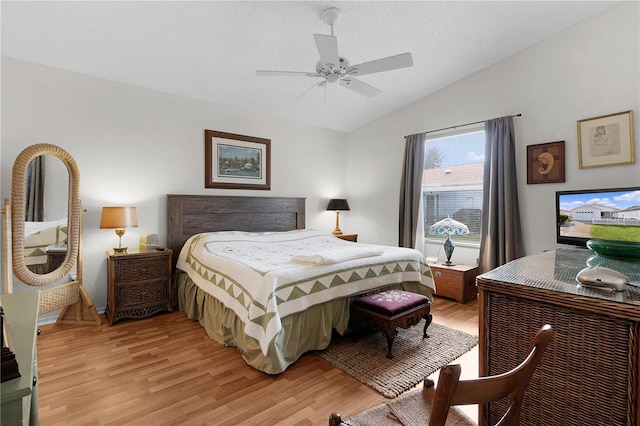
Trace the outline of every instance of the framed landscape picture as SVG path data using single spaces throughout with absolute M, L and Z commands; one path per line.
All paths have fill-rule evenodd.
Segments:
M 630 164 L 635 163 L 634 152 L 633 123 L 632 110 L 618 113 L 586 119 L 578 121 L 578 138 L 579 168 L 586 168 Z
M 266 139 L 209 130 L 205 130 L 205 188 L 270 190 L 270 140 Z

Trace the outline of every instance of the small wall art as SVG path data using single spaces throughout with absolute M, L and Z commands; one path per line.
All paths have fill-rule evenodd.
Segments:
M 581 120 L 577 122 L 579 160 L 579 169 L 587 168 L 631 164 L 635 163 L 634 150 L 633 125 L 632 110 L 623 112 Z
M 565 182 L 565 141 L 559 141 L 527 146 L 527 184 L 552 183 L 560 183 Z
M 205 188 L 212 188 L 270 190 L 270 145 L 271 141 L 267 139 L 208 130 L 205 130 Z

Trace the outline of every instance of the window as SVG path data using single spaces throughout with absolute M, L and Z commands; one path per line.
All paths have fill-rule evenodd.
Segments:
M 425 232 L 425 239 L 441 242 L 442 237 L 429 234 L 429 228 L 436 222 L 449 216 L 453 219 L 463 223 L 469 228 L 470 234 L 463 236 L 454 236 L 456 243 L 465 242 L 479 245 L 482 219 L 484 156 L 484 147 L 485 137 L 484 130 L 477 130 L 434 138 L 426 141 L 422 191 Z

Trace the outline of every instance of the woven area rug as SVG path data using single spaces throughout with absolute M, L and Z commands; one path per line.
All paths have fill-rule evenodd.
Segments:
M 387 398 L 393 398 L 420 383 L 427 377 L 442 367 L 450 363 L 472 349 L 478 342 L 478 337 L 434 323 L 430 325 L 427 331 L 430 337 L 423 340 L 422 334 L 424 322 L 407 329 L 399 329 L 392 347 L 393 359 L 386 358 L 387 342 L 382 331 L 362 336 L 354 343 L 350 335 L 334 337 L 328 348 L 315 353 L 337 368 L 379 392 Z

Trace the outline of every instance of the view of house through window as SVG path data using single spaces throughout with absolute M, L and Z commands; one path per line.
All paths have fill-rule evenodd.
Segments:
M 483 194 L 482 189 L 484 166 L 484 147 L 485 137 L 484 130 L 477 130 L 426 140 L 422 191 L 425 232 L 425 239 L 441 241 L 443 236 L 429 235 L 429 227 L 441 219 L 449 217 L 464 224 L 469 228 L 470 234 L 462 236 L 453 236 L 454 242 L 465 242 L 479 244 L 482 219 L 482 202 Z

